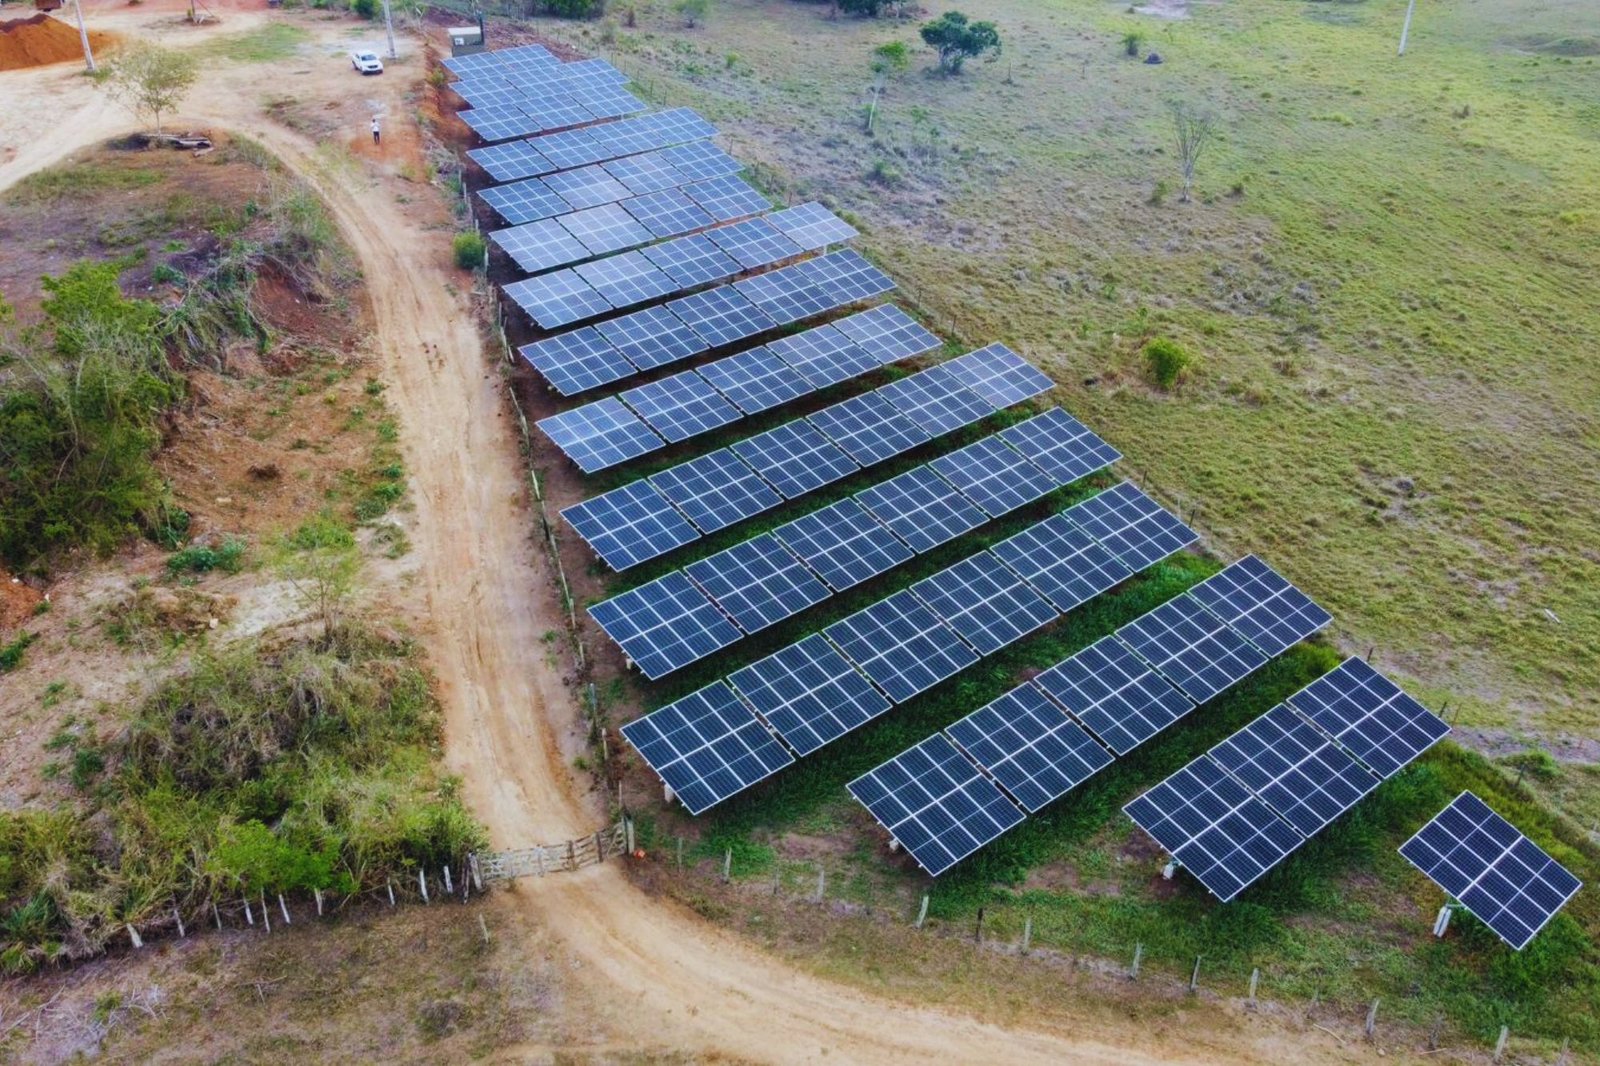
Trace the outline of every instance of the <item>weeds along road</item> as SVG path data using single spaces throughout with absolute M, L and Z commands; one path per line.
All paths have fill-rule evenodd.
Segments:
M 574 783 L 556 736 L 578 713 L 571 696 L 538 651 L 543 633 L 561 626 L 532 538 L 521 462 L 499 375 L 491 369 L 458 274 L 449 268 L 447 234 L 410 216 L 389 177 L 331 167 L 312 141 L 265 116 L 259 96 L 271 70 L 212 62 L 182 111 L 183 124 L 244 133 L 264 144 L 321 192 L 361 265 L 370 294 L 389 399 L 398 415 L 415 504 L 413 548 L 422 576 L 417 607 L 428 617 L 425 640 L 447 714 L 447 761 L 464 778 L 468 799 L 502 847 L 563 839 L 592 831 L 600 817 Z M 1052 1020 L 1041 1030 L 1004 1029 L 953 1013 L 902 1004 L 805 974 L 671 904 L 647 898 L 612 864 L 524 883 L 491 897 L 511 933 L 548 928 L 561 938 L 597 1001 L 612 1004 L 618 1034 L 638 1034 L 640 1047 L 749 1061 L 1091 1063 L 1349 1061 L 1335 1044 L 1266 1023 L 1248 1029 L 1199 1021 L 1179 1042 L 1139 1024 Z M 0 75 L 0 93 L 13 100 L 49 98 L 50 107 L 0 122 L 0 190 L 80 149 L 132 130 L 133 124 L 72 70 L 54 69 Z M 295 94 L 306 101 L 338 100 L 352 91 L 347 65 L 326 55 L 342 46 L 338 25 L 303 21 L 321 40 L 322 58 L 293 60 Z M 377 88 L 391 102 L 390 116 L 407 114 L 400 97 L 421 76 L 416 64 Z M 119 14 L 113 26 L 125 34 L 145 32 L 132 14 Z M 247 27 L 263 15 L 230 14 L 228 32 Z M 509 1048 L 506 1057 L 543 1056 L 562 1049 Z

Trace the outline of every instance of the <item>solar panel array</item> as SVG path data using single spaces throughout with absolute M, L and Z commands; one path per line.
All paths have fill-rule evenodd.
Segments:
M 1520 951 L 1582 887 L 1581 881 L 1470 791 L 1464 791 L 1398 849 L 1399 853 L 1475 915 L 1511 947 Z
M 666 148 L 551 173 L 541 177 L 529 176 L 479 190 L 477 195 L 512 227 L 605 204 L 638 199 L 628 212 L 658 236 L 670 236 L 687 231 L 684 227 L 659 232 L 650 219 L 685 201 L 695 206 L 704 198 L 735 196 L 758 213 L 770 205 L 752 189 L 734 177 L 743 166 L 715 146 L 705 144 L 690 168 L 678 168 L 671 159 L 683 155 Z M 710 224 L 717 217 L 701 209 L 691 213 L 698 223 L 686 229 Z M 689 187 L 696 191 L 675 192 Z M 831 213 L 814 205 L 830 217 Z
M 479 53 L 491 60 L 451 70 L 460 78 L 449 87 L 473 106 L 458 115 L 486 141 L 500 141 L 645 111 L 647 105 L 620 87 L 629 79 L 605 61 L 593 59 L 564 63 L 546 51 L 542 57 L 519 49 Z
M 996 647 L 1057 616 L 1053 608 L 987 552 L 980 552 L 915 586 L 893 594 L 729 676 L 727 680 L 759 719 L 797 755 L 807 754 L 965 668 Z M 978 729 L 990 738 L 996 777 L 1029 809 L 1036 809 L 1102 767 L 1112 757 L 1084 730 L 1057 709 L 1045 716 L 1045 689 L 1025 686 L 1003 705 L 992 706 L 952 736 L 965 745 Z M 688 574 L 732 618 L 753 610 L 755 622 L 792 615 L 817 593 L 781 554 L 783 545 L 774 534 L 765 534 L 686 569 Z M 704 627 L 695 619 L 683 636 L 672 635 L 664 643 L 677 649 Z M 665 600 L 685 575 L 675 572 L 670 588 L 642 598 L 649 606 Z M 769 585 L 762 573 L 783 573 L 782 581 Z M 982 834 L 967 824 L 967 833 L 980 845 Z M 655 754 L 641 751 L 653 766 Z
M 1410 727 L 1387 733 L 1374 748 L 1362 726 L 1394 706 L 1399 689 L 1363 660 L 1353 658 L 1265 713 L 1127 805 L 1123 810 L 1217 897 L 1227 902 L 1379 786 L 1385 775 L 1374 762 L 1394 773 L 1449 731 L 1444 722 L 1401 693 L 1398 699 L 1410 705 L 1394 716 Z M 1212 579 L 1211 596 L 1254 578 L 1275 586 L 1282 580 L 1252 556 Z M 1270 592 L 1256 591 L 1251 599 L 1271 603 Z M 1362 738 L 1355 749 L 1341 741 L 1341 737 Z M 1315 689 L 1321 695 L 1305 699 Z
M 944 730 L 976 772 L 988 776 L 1019 812 L 1036 812 L 1194 709 L 1197 704 L 1176 682 L 1191 675 L 1186 661 L 1158 641 L 1144 654 L 1122 634 L 1165 633 L 1173 603 L 1207 636 L 1226 624 L 1214 617 L 1206 624 L 1190 616 L 1207 612 L 1200 599 L 1186 593 L 1053 666 Z M 1048 611 L 1067 610 L 1155 561 L 1149 538 L 1129 534 L 1158 518 L 1172 552 L 1196 539 L 1194 532 L 1126 482 L 1047 519 L 946 572 L 928 600 L 970 642 L 988 640 L 986 654 L 1034 626 L 1052 589 L 1060 601 Z M 1236 769 L 1281 803 L 1296 798 L 1295 825 L 1325 824 L 1378 783 L 1371 773 L 1307 732 L 1292 733 L 1276 718 L 1249 735 L 1242 733 L 1214 764 L 1196 767 L 1190 776 L 1152 800 L 1166 820 L 1156 826 L 1183 848 L 1207 883 L 1236 892 L 1288 852 L 1300 833 L 1229 774 Z M 1291 585 L 1251 556 L 1190 590 L 1210 599 L 1253 579 L 1260 585 L 1252 602 L 1270 602 Z M 1008 600 L 999 588 L 1001 571 L 1012 573 L 1034 599 Z M 1323 626 L 1315 611 L 1300 611 L 1298 625 L 1281 631 L 1301 639 Z M 968 833 L 984 843 L 1001 833 L 991 819 L 976 815 Z M 1223 848 L 1218 833 L 1198 824 L 1197 809 L 1211 812 L 1237 846 Z M 993 561 L 958 577 L 951 572 L 986 556 Z M 930 874 L 939 870 L 917 857 Z
M 717 569 L 738 566 L 739 582 L 717 581 L 702 560 L 657 581 L 688 574 L 747 634 L 878 575 L 943 542 L 911 541 L 895 531 L 893 507 L 905 496 L 884 494 L 915 476 L 922 498 L 938 500 L 934 481 L 981 522 L 987 520 L 970 501 L 925 465 L 780 526 L 717 556 Z M 1030 585 L 1027 573 L 1013 569 L 998 549 L 977 554 L 913 586 L 911 592 L 977 651 L 985 655 L 1060 616 L 1051 599 Z M 684 478 L 656 475 L 567 509 L 563 513 L 609 564 L 631 565 L 656 547 L 663 553 L 683 544 L 685 523 L 671 523 L 665 514 L 671 497 L 705 503 L 680 487 L 690 484 Z M 1071 577 L 1083 593 L 1078 602 L 1109 588 L 1134 571 L 1125 567 L 1117 571 L 1094 561 Z M 1021 538 L 1049 526 L 1070 525 L 1081 503 L 1016 535 Z M 748 545 L 759 544 L 769 570 L 763 574 L 747 566 Z M 680 636 L 668 626 L 656 631 L 656 639 L 679 645 L 693 638 L 693 632 Z M 821 594 L 800 598 L 794 588 L 799 570 L 814 579 L 804 587 Z M 682 466 L 733 463 L 723 450 Z M 798 569 L 779 564 L 774 547 L 781 550 Z M 681 623 L 695 631 L 699 620 L 685 617 Z M 750 601 L 771 605 L 759 611 L 751 608 Z M 716 476 L 726 476 L 719 464 Z

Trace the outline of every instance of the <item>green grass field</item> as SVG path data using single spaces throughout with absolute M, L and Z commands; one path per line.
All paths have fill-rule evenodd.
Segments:
M 1427 936 L 1439 895 L 1396 856 L 1394 847 L 1460 789 L 1472 787 L 1591 880 L 1600 869 L 1593 841 L 1540 806 L 1549 800 L 1587 829 L 1600 815 L 1596 735 L 1600 712 L 1600 371 L 1591 362 L 1600 334 L 1600 42 L 1579 0 L 1422 4 L 1407 57 L 1394 56 L 1405 1 L 1223 0 L 1170 23 L 1079 0 L 971 0 L 961 10 L 998 23 L 1006 51 L 953 79 L 930 76 L 931 54 L 885 91 L 873 135 L 862 129 L 874 45 L 916 38 L 915 22 L 827 20 L 825 6 L 784 0 L 723 0 L 699 29 L 683 30 L 664 3 L 637 5 L 639 26 L 539 22 L 540 30 L 617 61 L 651 100 L 700 108 L 765 186 L 792 202 L 819 197 L 862 226 L 861 247 L 901 282 L 900 298 L 961 347 L 1005 340 L 1057 377 L 1055 397 L 1127 454 L 1120 467 L 1193 519 L 1221 559 L 1257 551 L 1335 613 L 1330 640 L 1345 652 L 1375 647 L 1378 664 L 1434 708 L 1449 700 L 1470 744 L 1493 756 L 1542 745 L 1559 761 L 1519 786 L 1496 763 L 1450 743 L 1427 755 L 1234 904 L 1219 907 L 1191 885 L 1174 892 L 1151 880 L 1153 859 L 1117 807 L 1339 660 L 1325 644 L 1300 647 L 938 881 L 933 914 L 966 923 L 981 906 L 1000 936 L 1032 918 L 1036 944 L 1116 959 L 1143 940 L 1158 966 L 1185 975 L 1194 955 L 1235 984 L 1259 964 L 1283 1000 L 1384 998 L 1385 1009 L 1425 1027 L 1437 1017 L 1486 1040 L 1504 1023 L 1521 1035 L 1600 1050 L 1588 1007 L 1600 988 L 1600 910 L 1586 892 L 1527 953 L 1510 954 L 1469 918 L 1444 943 Z M 886 863 L 869 821 L 842 791 L 851 778 L 1209 573 L 1214 564 L 1184 555 L 803 761 L 696 823 L 704 856 L 735 849 L 735 870 L 765 873 L 797 839 L 832 841 L 831 862 L 861 902 L 895 907 L 921 893 L 921 882 Z M 649 707 L 680 695 L 977 548 L 985 537 L 966 537 L 944 555 L 926 557 L 643 694 Z M 1178 203 L 1170 101 L 1214 111 L 1220 135 L 1200 161 L 1194 203 Z M 1171 394 L 1150 387 L 1138 353 L 1158 335 L 1184 343 L 1199 363 Z M 627 577 L 628 585 L 756 532 L 752 524 Z M 1166 61 L 1155 67 L 1123 57 L 1120 38 L 1137 28 Z

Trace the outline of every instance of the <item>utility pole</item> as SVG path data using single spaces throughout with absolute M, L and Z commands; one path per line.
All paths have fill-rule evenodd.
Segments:
M 384 32 L 389 35 L 389 59 L 398 59 L 395 49 L 395 23 L 394 14 L 389 14 L 389 0 L 384 0 Z M 1402 52 L 1406 46 L 1402 45 Z
M 1405 17 L 1397 55 L 1403 56 L 1405 51 L 1417 0 L 1409 0 L 1408 6 Z
M 96 74 L 97 68 L 86 29 L 82 13 L 80 0 L 74 0 L 74 4 L 81 42 L 85 57 L 87 72 Z

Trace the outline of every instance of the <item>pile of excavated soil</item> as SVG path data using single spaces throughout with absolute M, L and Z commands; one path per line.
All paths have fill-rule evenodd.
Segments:
M 44 13 L 40 13 L 28 18 L 0 22 L 0 70 L 21 69 L 83 58 L 82 46 L 77 29 Z M 110 44 L 110 35 L 90 31 L 91 48 L 97 51 Z

